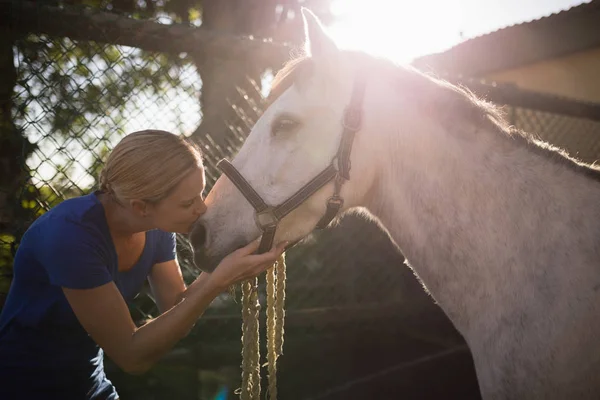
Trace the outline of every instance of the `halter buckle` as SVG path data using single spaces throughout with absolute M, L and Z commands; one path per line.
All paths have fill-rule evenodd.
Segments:
M 328 206 L 333 206 L 339 209 L 340 208 L 343 206 L 344 202 L 343 198 L 342 198 L 339 196 L 334 195 L 334 196 L 329 197 L 327 201 Z
M 275 213 L 275 209 L 272 207 L 268 207 L 268 208 L 260 212 L 255 213 L 255 221 L 261 230 L 265 230 L 271 228 L 275 228 L 279 221 Z

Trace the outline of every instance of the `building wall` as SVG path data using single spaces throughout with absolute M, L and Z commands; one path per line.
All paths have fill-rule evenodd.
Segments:
M 517 84 L 521 88 L 588 101 L 600 103 L 600 47 L 589 50 L 508 70 L 487 74 L 484 78 L 501 82 L 509 82 Z

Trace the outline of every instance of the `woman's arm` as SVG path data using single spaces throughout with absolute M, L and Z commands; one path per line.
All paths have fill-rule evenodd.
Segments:
M 189 298 L 139 328 L 135 326 L 126 303 L 113 282 L 110 282 L 102 286 L 91 289 L 73 289 L 63 288 L 64 293 L 80 323 L 93 339 L 117 365 L 126 372 L 136 374 L 145 372 L 191 330 L 194 324 L 211 302 L 220 292 L 220 288 L 212 284 L 205 285 L 202 290 L 196 292 L 196 296 Z
M 155 264 L 152 268 L 148 278 L 149 283 L 160 313 L 164 313 L 179 302 L 185 297 L 196 291 L 207 282 L 210 275 L 206 273 L 201 273 L 188 288 L 186 287 L 179 264 L 175 259 L 170 261 Z
M 187 290 L 180 267 L 176 259 L 169 261 L 155 264 L 151 269 L 148 279 L 155 301 L 161 314 L 168 310 L 181 301 L 183 296 L 181 295 Z
M 134 324 L 125 301 L 113 282 L 90 289 L 73 289 L 63 288 L 65 295 L 81 324 L 96 342 L 114 362 L 127 372 L 135 374 L 145 372 L 180 340 L 187 335 L 195 323 L 216 296 L 235 283 L 256 276 L 272 265 L 283 251 L 285 244 L 280 244 L 267 253 L 259 255 L 251 254 L 258 248 L 258 242 L 254 242 L 249 245 L 236 251 L 225 258 L 214 272 L 195 282 L 186 293 L 183 299 L 158 317 L 138 328 Z

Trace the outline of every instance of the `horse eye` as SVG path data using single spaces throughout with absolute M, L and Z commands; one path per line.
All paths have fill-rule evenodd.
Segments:
M 289 132 L 296 128 L 299 124 L 299 122 L 289 118 L 283 118 L 275 121 L 272 126 L 271 133 L 274 135 L 285 132 Z

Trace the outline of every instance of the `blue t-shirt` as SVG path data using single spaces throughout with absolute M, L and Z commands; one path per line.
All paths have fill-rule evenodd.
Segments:
M 106 221 L 104 210 L 95 193 L 64 201 L 37 219 L 23 236 L 15 258 L 13 281 L 0 317 L 0 400 L 40 398 L 81 399 L 114 399 L 118 397 L 115 389 L 104 373 L 103 352 L 81 326 L 63 294 L 61 287 L 81 289 L 92 288 L 114 281 L 126 301 L 131 301 L 141 289 L 153 265 L 176 258 L 175 234 L 154 230 L 147 232 L 145 246 L 138 262 L 128 271 L 119 273 L 117 256 Z

